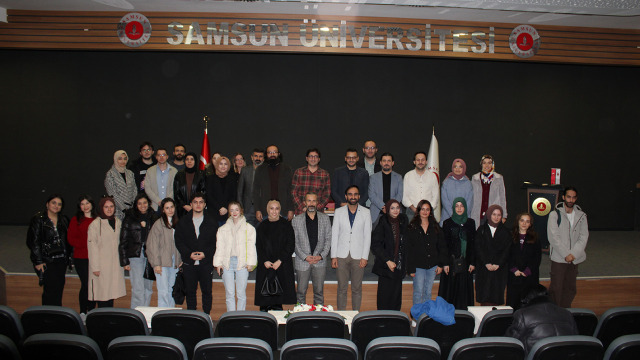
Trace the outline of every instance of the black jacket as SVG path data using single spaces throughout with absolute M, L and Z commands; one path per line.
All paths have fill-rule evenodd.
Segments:
M 381 171 L 382 169 L 379 158 L 376 158 L 376 161 L 374 165 L 374 173 Z M 366 170 L 364 162 L 364 155 L 362 155 L 362 156 L 358 162 L 356 164 L 357 166 L 365 169 Z
M 186 181 L 186 172 L 183 170 L 179 170 L 174 179 L 173 187 L 177 213 L 180 218 L 184 217 L 187 212 L 183 207 L 184 206 L 190 204 L 190 200 L 187 194 Z M 205 176 L 203 170 L 196 170 L 191 187 L 190 195 L 192 195 L 197 192 L 202 192 L 203 194 L 206 190 L 205 185 Z
M 228 209 L 228 203 L 237 199 L 237 174 L 230 172 L 225 178 L 221 178 L 214 173 L 214 174 L 206 176 L 206 199 L 207 209 L 212 216 L 218 221 L 224 221 L 228 218 L 228 214 L 220 215 L 219 210 L 223 207 Z
M 374 255 L 375 259 L 372 271 L 375 275 L 393 278 L 393 272 L 388 268 L 387 261 L 394 261 L 398 267 L 393 271 L 403 271 L 403 278 L 406 273 L 406 246 L 404 245 L 408 222 L 408 217 L 404 214 L 399 214 L 398 219 L 399 221 L 400 235 L 399 258 L 397 262 L 394 258 L 395 246 L 395 242 L 391 224 L 388 219 L 388 216 L 382 216 L 372 234 L 371 241 L 371 251 Z
M 336 204 L 336 208 L 339 208 L 341 203 L 346 202 L 345 191 L 347 187 L 351 185 L 350 180 L 349 170 L 346 165 L 345 166 L 339 167 L 335 169 L 333 177 L 331 180 L 331 196 Z M 369 179 L 369 175 L 367 171 L 360 167 L 356 167 L 355 172 L 354 185 L 358 186 L 360 194 L 359 204 L 364 206 L 369 198 L 368 193 Z
M 151 159 L 153 164 L 148 165 L 143 162 L 141 156 L 130 164 L 129 169 L 133 172 L 136 185 L 138 192 L 144 192 L 144 189 L 141 189 L 141 183 L 145 178 L 147 169 L 157 163 L 157 160 L 152 155 Z
M 429 225 L 426 235 L 421 226 L 413 229 L 410 225 L 407 231 L 406 241 L 407 253 L 407 274 L 415 273 L 416 268 L 430 269 L 434 266 L 443 266 L 448 265 L 448 250 L 447 245 L 444 239 L 444 235 L 442 230 L 435 221 Z
M 213 266 L 213 258 L 216 248 L 216 238 L 218 227 L 217 221 L 211 216 L 205 210 L 203 214 L 204 218 L 199 230 L 201 235 L 197 238 L 193 221 L 193 211 L 191 211 L 184 217 L 180 219 L 176 227 L 174 236 L 176 247 L 180 253 L 183 262 L 187 265 L 194 265 L 190 255 L 194 252 L 204 252 L 205 258 L 199 263 Z
M 269 174 L 270 164 L 266 163 L 255 169 L 253 189 L 253 201 L 255 211 L 261 211 L 266 219 L 266 207 L 268 202 L 271 198 L 271 184 Z M 281 213 L 286 217 L 288 211 L 294 211 L 294 207 L 291 189 L 292 179 L 293 173 L 290 167 L 283 163 L 279 163 L 278 194 L 277 200 L 279 200 L 281 207 Z
M 26 243 L 30 250 L 30 258 L 34 266 L 35 265 L 52 262 L 52 257 L 49 251 L 62 250 L 66 259 L 70 258 L 72 254 L 71 247 L 67 241 L 67 232 L 69 224 L 69 219 L 65 216 L 59 213 L 57 228 L 58 237 L 56 239 L 56 233 L 52 222 L 48 217 L 47 212 L 37 212 L 31 219 L 27 235 Z
M 572 315 L 569 311 L 550 302 L 547 297 L 540 297 L 534 299 L 524 307 L 514 312 L 512 325 L 508 328 L 505 336 L 518 339 L 524 344 L 526 353 L 528 353 L 536 342 L 547 337 L 571 335 L 578 335 L 578 330 L 574 319 Z
M 143 215 L 138 212 L 131 209 L 128 210 L 123 221 L 120 235 L 119 252 L 120 265 L 123 267 L 130 264 L 129 258 L 138 258 L 144 250 L 144 246 L 146 243 L 147 237 L 152 226 L 159 217 L 150 207 L 149 211 Z M 146 222 L 146 226 L 143 228 L 141 224 L 142 220 Z

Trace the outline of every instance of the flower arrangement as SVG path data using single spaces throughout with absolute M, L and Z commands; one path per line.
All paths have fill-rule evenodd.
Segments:
M 303 304 L 297 303 L 294 307 L 292 311 L 291 310 L 287 311 L 287 314 L 283 317 L 288 318 L 291 314 L 292 313 L 299 312 L 312 311 L 316 311 L 333 312 L 334 308 L 330 305 L 326 306 L 319 304 L 316 305 L 312 304 Z

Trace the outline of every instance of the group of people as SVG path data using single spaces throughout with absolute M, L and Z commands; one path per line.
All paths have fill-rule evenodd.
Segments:
M 415 152 L 413 169 L 403 176 L 393 171 L 394 156 L 386 151 L 378 159 L 376 142 L 366 141 L 362 150 L 363 160 L 353 147 L 345 151 L 345 165 L 330 173 L 319 167 L 321 152 L 314 148 L 305 152 L 307 165 L 292 171 L 275 145 L 253 151 L 248 165 L 240 153 L 230 159 L 216 152 L 204 171 L 197 168 L 197 155 L 176 144 L 171 161 L 165 148 L 154 149 L 149 141 L 140 145 L 140 157 L 127 168 L 128 156 L 123 150 L 115 152 L 113 165 L 104 178 L 107 194 L 96 204 L 87 194 L 78 198 L 76 215 L 69 221 L 61 212 L 65 200 L 59 195 L 53 195 L 46 201 L 46 209 L 33 216 L 27 237 L 33 264 L 43 283 L 42 304 L 61 305 L 65 271 L 71 259 L 82 282 L 79 298 L 81 314 L 95 307 L 113 306 L 113 300 L 125 295 L 124 270 L 128 270 L 132 287 L 131 308 L 150 305 L 155 280 L 159 307 L 173 307 L 172 288 L 179 268 L 184 274 L 187 309 L 196 309 L 198 284 L 201 290 L 203 311 L 210 314 L 212 299 L 212 272 L 221 275 L 225 287 L 227 310 L 245 310 L 248 273 L 256 270 L 255 303 L 264 311 L 282 309 L 283 304 L 305 303 L 309 280 L 313 286 L 313 303 L 324 304 L 323 288 L 327 265 L 335 268 L 338 281 L 337 310 L 347 309 L 348 287 L 351 283 L 352 308 L 359 311 L 362 300 L 362 280 L 370 251 L 375 258 L 372 272 L 379 276 L 377 309 L 401 310 L 402 281 L 407 274 L 413 279 L 413 304 L 429 301 L 436 274 L 441 276 L 438 295 L 462 310 L 474 304 L 474 273 L 475 277 L 475 300 L 485 305 L 503 304 L 505 286 L 508 304 L 517 309 L 523 296 L 538 282 L 541 250 L 529 213 L 518 214 L 513 231 L 505 227 L 507 212 L 503 177 L 494 171 L 495 163 L 490 154 L 481 157 L 481 171 L 468 179 L 464 160 L 456 158 L 440 189 L 436 176 L 426 169 L 426 152 Z M 574 295 L 577 264 L 583 261 L 588 233 L 585 214 L 575 204 L 578 191 L 570 187 L 549 220 L 552 268 L 551 296 L 556 302 L 569 307 Z M 332 199 L 336 206 L 332 222 L 326 212 Z M 434 209 L 442 202 L 442 217 L 437 221 Z

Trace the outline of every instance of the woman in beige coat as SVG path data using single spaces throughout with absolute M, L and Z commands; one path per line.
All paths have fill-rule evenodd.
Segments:
M 246 291 L 248 276 L 248 272 L 254 270 L 257 264 L 256 241 L 256 231 L 254 227 L 246 222 L 241 205 L 235 201 L 231 201 L 228 206 L 229 217 L 226 223 L 218 229 L 217 235 L 216 250 L 213 259 L 213 265 L 221 276 L 225 287 L 227 311 L 246 310 Z M 235 299 L 237 293 L 237 308 Z
M 87 241 L 89 268 L 88 300 L 97 302 L 97 307 L 113 307 L 113 300 L 126 295 L 126 290 L 124 276 L 124 268 L 120 266 L 118 250 L 121 226 L 121 220 L 115 217 L 115 203 L 112 197 L 103 197 L 99 203 L 98 209 L 99 218 L 92 222 L 88 229 L 88 237 Z
M 177 272 L 182 263 L 180 254 L 175 246 L 174 233 L 174 229 L 178 222 L 174 199 L 166 198 L 161 201 L 160 206 L 162 210 L 162 216 L 153 225 L 147 239 L 146 248 L 147 259 L 153 268 L 156 275 L 156 283 L 158 295 L 158 307 L 175 307 L 175 302 L 172 296 L 172 289 L 175 282 Z

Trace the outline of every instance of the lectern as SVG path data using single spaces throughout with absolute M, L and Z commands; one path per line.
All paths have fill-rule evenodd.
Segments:
M 547 228 L 548 216 L 550 212 L 555 210 L 555 207 L 560 200 L 561 193 L 563 189 L 563 185 L 534 184 L 526 182 L 522 185 L 526 189 L 528 209 L 532 216 L 534 224 L 534 230 L 536 231 L 543 250 L 548 252 L 549 244 L 547 233 Z

